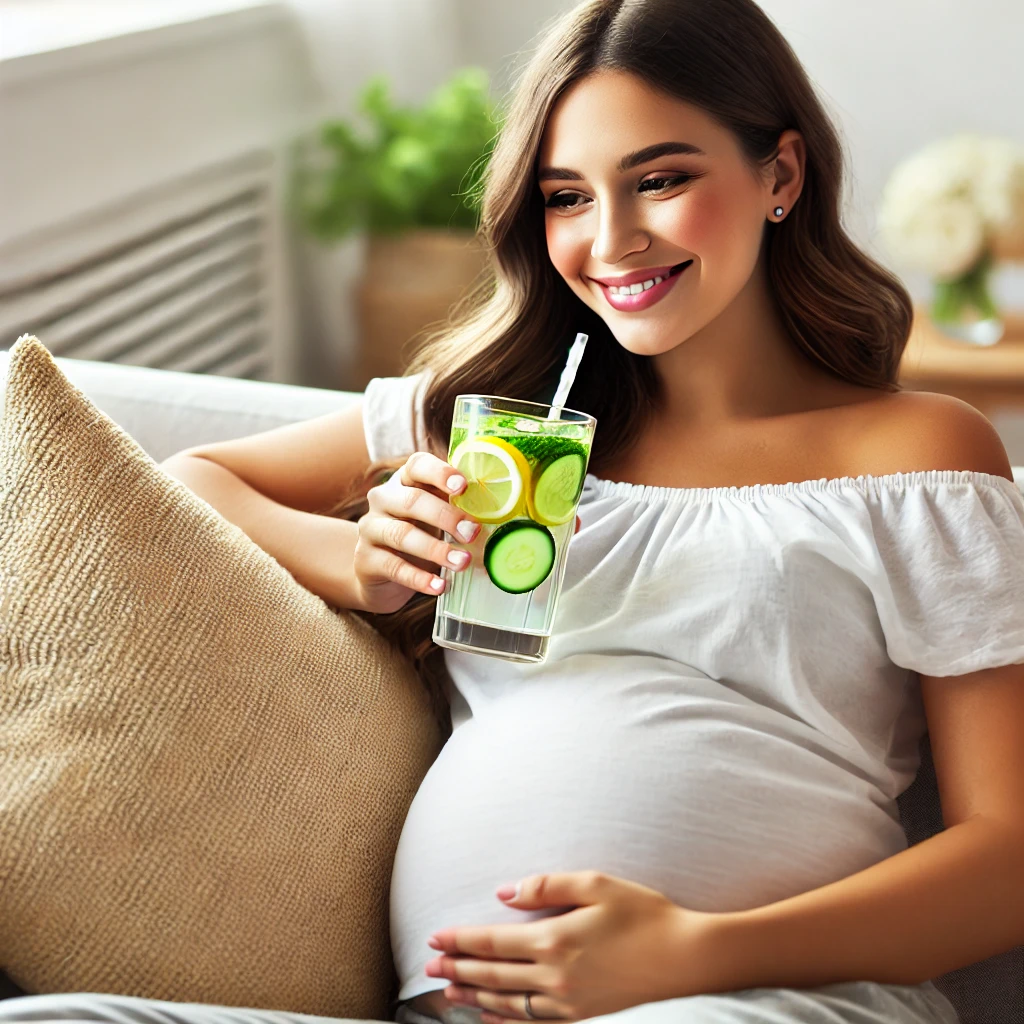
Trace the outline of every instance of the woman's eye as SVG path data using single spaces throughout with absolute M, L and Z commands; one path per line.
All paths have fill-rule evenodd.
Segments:
M 640 183 L 641 190 L 650 191 L 659 191 L 677 184 L 683 183 L 692 179 L 693 175 L 679 175 L 677 176 L 647 179 Z M 654 186 L 649 189 L 643 189 L 644 185 Z
M 694 175 L 685 174 L 676 176 L 648 179 L 641 182 L 637 191 L 660 191 L 692 180 Z M 551 195 L 544 204 L 548 208 L 572 209 L 580 205 L 576 200 L 586 200 L 586 197 L 578 193 L 562 192 Z
M 546 201 L 545 206 L 549 208 L 570 208 L 577 204 L 565 202 L 565 200 L 573 200 L 585 198 L 577 193 L 556 193 Z

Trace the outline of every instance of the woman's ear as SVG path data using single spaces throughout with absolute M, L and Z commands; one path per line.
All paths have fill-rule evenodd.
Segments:
M 782 133 L 778 142 L 779 150 L 773 164 L 773 179 L 770 183 L 769 203 L 771 208 L 782 206 L 787 213 L 792 210 L 802 191 L 805 175 L 806 148 L 802 133 L 791 129 Z

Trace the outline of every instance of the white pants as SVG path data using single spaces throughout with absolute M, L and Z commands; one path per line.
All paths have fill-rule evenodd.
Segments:
M 589 1020 L 612 1024 L 959 1024 L 953 1006 L 930 984 L 915 986 L 886 985 L 870 982 L 851 982 L 804 990 L 761 988 L 646 1003 Z M 11 1022 L 73 1021 L 110 1024 L 343 1024 L 374 1024 L 284 1011 L 155 1000 L 98 993 L 75 993 L 22 996 L 0 1001 L 0 1024 Z M 399 1006 L 396 1017 L 407 1024 L 424 1024 L 425 1018 Z

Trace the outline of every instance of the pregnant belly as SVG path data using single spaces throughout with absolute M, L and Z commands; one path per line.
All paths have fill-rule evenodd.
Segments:
M 763 905 L 843 877 L 904 848 L 903 833 L 881 807 L 873 785 L 779 731 L 794 724 L 766 731 L 766 709 L 708 698 L 643 707 L 564 700 L 552 686 L 541 709 L 534 690 L 530 700 L 507 699 L 456 729 L 423 782 L 411 806 L 396 853 L 391 892 L 392 943 L 404 998 L 439 986 L 422 975 L 423 964 L 436 954 L 425 944 L 432 931 L 459 925 L 526 921 L 565 910 L 518 912 L 503 905 L 493 893 L 501 885 L 534 873 L 596 869 L 652 887 L 678 903 L 696 910 L 729 911 Z

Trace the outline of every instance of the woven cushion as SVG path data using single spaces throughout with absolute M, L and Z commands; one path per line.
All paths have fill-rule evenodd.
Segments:
M 162 469 L 67 381 L 42 343 L 21 338 L 11 351 L 0 443 L 0 928 L 0 967 L 27 992 L 92 991 L 359 1018 L 384 1018 L 394 983 L 388 928 L 388 895 L 393 858 L 406 811 L 441 742 L 423 690 L 411 667 L 362 618 L 330 609 L 244 534 Z

